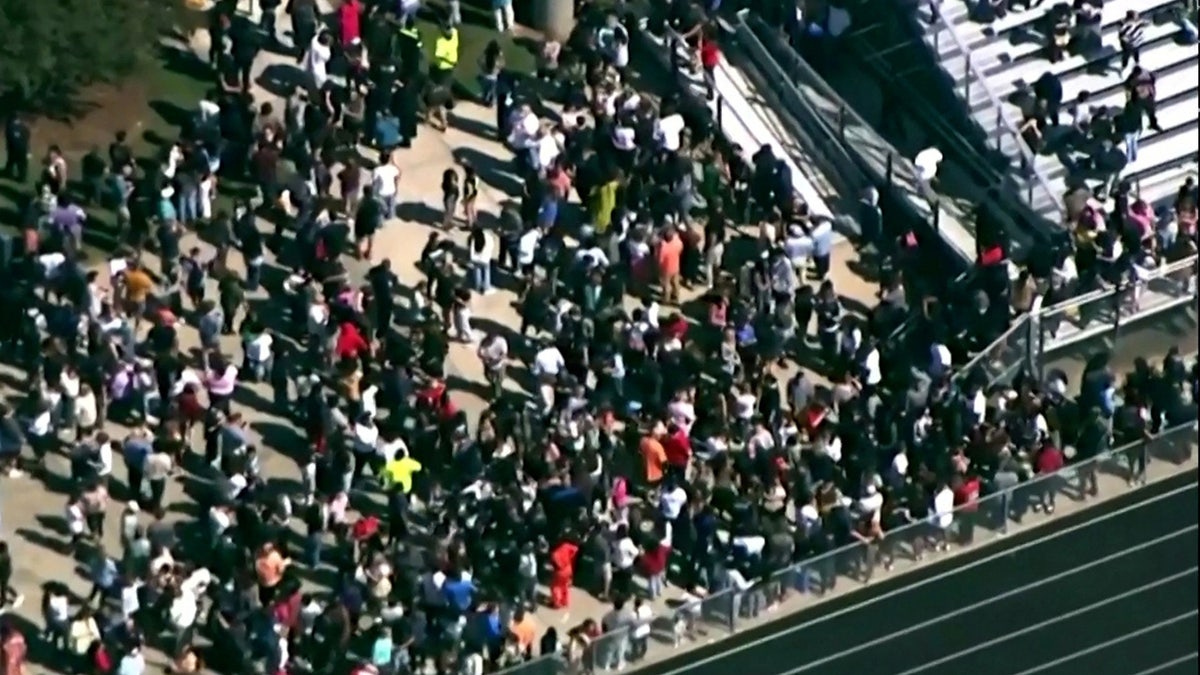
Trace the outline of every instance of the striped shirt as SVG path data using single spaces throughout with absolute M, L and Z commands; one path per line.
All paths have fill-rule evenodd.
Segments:
M 1146 25 L 1140 18 L 1136 19 L 1127 19 L 1122 22 L 1119 31 L 1119 39 L 1120 43 L 1123 47 L 1135 49 L 1141 47 L 1145 40 L 1144 32 Z

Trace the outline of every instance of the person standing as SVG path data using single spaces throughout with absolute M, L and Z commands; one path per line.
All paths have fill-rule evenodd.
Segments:
M 1135 10 L 1129 10 L 1120 24 L 1118 35 L 1121 53 L 1121 68 L 1122 72 L 1129 66 L 1130 60 L 1136 65 L 1140 65 L 1140 50 L 1145 41 L 1145 31 L 1146 25 Z
M 27 181 L 30 151 L 30 131 L 26 122 L 18 115 L 14 114 L 8 118 L 5 129 L 6 155 L 5 174 L 13 180 L 19 183 Z
M 292 21 L 293 49 L 299 62 L 303 61 L 305 54 L 317 33 L 318 19 L 318 12 L 316 7 L 315 0 L 289 0 L 287 11 Z
M 658 245 L 656 253 L 660 280 L 660 287 L 664 304 L 671 304 L 679 301 L 681 261 L 683 246 L 682 240 L 676 232 L 673 225 L 668 225 L 664 231 L 662 238 Z
M 396 214 L 397 200 L 400 187 L 401 171 L 394 163 L 390 152 L 385 151 L 380 154 L 379 164 L 372 171 L 372 193 L 382 206 L 382 220 L 394 218 Z

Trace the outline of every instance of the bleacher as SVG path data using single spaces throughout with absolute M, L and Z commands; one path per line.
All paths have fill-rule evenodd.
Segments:
M 1103 48 L 1090 54 L 1070 53 L 1058 63 L 1050 63 L 1045 52 L 1048 15 L 1055 3 L 1049 0 L 1032 10 L 1013 12 L 986 25 L 974 20 L 974 0 L 942 0 L 939 11 L 944 27 L 922 2 L 917 19 L 924 24 L 925 41 L 961 94 L 972 71 L 987 82 L 987 87 L 972 84 L 966 105 L 972 118 L 985 130 L 995 129 L 997 115 L 989 92 L 1001 101 L 1001 114 L 1012 129 L 1021 125 L 1020 97 L 1047 71 L 1057 74 L 1063 82 L 1064 111 L 1082 90 L 1091 93 L 1090 107 L 1120 109 L 1125 103 L 1118 37 L 1119 26 L 1127 11 L 1136 10 L 1148 24 L 1141 53 L 1141 65 L 1157 75 L 1157 115 L 1162 133 L 1147 129 L 1140 142 L 1138 156 L 1121 174 L 1141 187 L 1143 195 L 1153 201 L 1166 197 L 1181 176 L 1195 171 L 1200 143 L 1198 104 L 1200 64 L 1196 45 L 1183 45 L 1184 28 L 1177 17 L 1180 0 L 1109 0 L 1103 7 L 1101 31 Z M 1051 194 L 1037 194 L 1031 207 L 1046 219 L 1057 220 L 1057 205 L 1049 202 L 1065 193 L 1069 182 L 1075 184 L 1082 178 L 1096 187 L 1100 179 L 1075 170 L 1070 159 L 1057 155 L 1039 155 L 1035 160 L 1036 168 L 1049 184 Z M 1023 150 L 1011 136 L 1004 138 L 999 148 L 1017 168 Z M 947 26 L 959 39 L 947 39 Z

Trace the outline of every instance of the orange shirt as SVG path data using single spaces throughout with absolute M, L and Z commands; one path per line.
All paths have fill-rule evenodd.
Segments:
M 148 274 L 140 269 L 133 269 L 126 272 L 126 278 L 125 282 L 129 299 L 134 302 L 141 302 L 145 301 L 148 295 L 153 288 L 154 282 Z
M 676 275 L 680 273 L 680 265 L 683 246 L 682 238 L 678 234 L 669 239 L 664 239 L 658 244 L 657 259 L 658 267 L 660 274 L 669 275 Z
M 510 626 L 510 630 L 516 638 L 522 650 L 529 648 L 533 643 L 536 638 L 536 630 L 532 618 L 527 615 L 521 622 L 513 621 Z
M 639 447 L 645 466 L 645 476 L 648 483 L 655 483 L 662 480 L 664 473 L 663 468 L 667 461 L 667 456 L 662 443 L 652 436 L 646 436 L 641 440 Z

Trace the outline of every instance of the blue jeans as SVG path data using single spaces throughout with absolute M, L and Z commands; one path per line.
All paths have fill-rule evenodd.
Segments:
M 247 267 L 246 286 L 247 290 L 252 291 L 257 290 L 261 282 L 261 277 L 262 261 L 256 259 L 247 261 Z
M 481 101 L 483 105 L 490 106 L 494 103 L 496 91 L 497 78 L 493 75 L 482 74 L 478 76 L 478 82 L 481 92 Z
M 200 196 L 198 188 L 191 188 L 180 192 L 177 199 L 178 200 L 177 207 L 179 221 L 184 224 L 189 224 L 199 219 L 200 213 Z
M 1128 133 L 1124 137 L 1125 147 L 1125 151 L 1127 162 L 1132 163 L 1137 160 L 1139 144 L 1141 132 Z
M 471 262 L 471 274 L 474 290 L 481 293 L 491 290 L 491 261 L 485 262 Z

